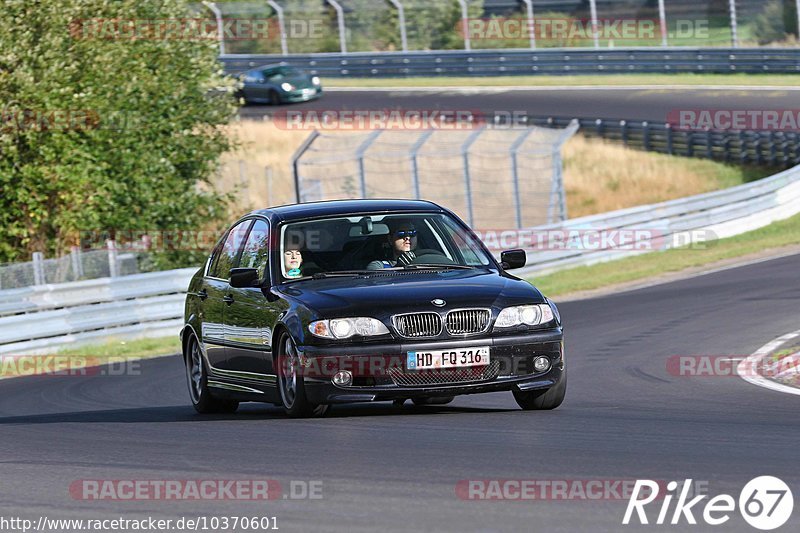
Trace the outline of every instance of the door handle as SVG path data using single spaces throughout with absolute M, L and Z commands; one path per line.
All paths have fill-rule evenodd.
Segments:
M 229 305 L 233 304 L 235 300 L 234 300 L 233 296 L 229 295 L 225 295 L 222 300 L 228 305 Z
M 197 296 L 202 300 L 203 300 L 207 299 L 208 295 L 207 291 L 204 288 L 197 293 Z

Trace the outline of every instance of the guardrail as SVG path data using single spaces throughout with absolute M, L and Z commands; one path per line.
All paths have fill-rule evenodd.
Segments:
M 582 134 L 586 136 L 603 138 L 619 142 L 634 148 L 668 154 L 721 160 L 740 164 L 749 163 L 789 167 L 800 164 L 800 134 L 795 131 L 712 130 L 698 131 L 684 130 L 666 122 L 650 121 L 634 121 L 621 119 L 576 119 L 569 117 L 528 117 L 523 124 L 557 128 L 563 128 L 577 120 Z
M 155 336 L 177 335 L 183 322 L 183 295 L 196 268 L 190 268 L 110 278 L 105 278 L 0 291 L 0 354 L 38 353 L 62 345 L 86 343 L 97 340 L 102 341 L 112 337 L 122 339 L 133 338 L 144 335 Z
M 585 266 L 648 252 L 652 250 L 672 248 L 745 233 L 800 213 L 800 165 L 768 178 L 727 189 L 675 200 L 573 219 L 560 223 L 532 228 L 539 234 L 554 232 L 569 237 L 571 231 L 583 234 L 594 231 L 607 232 L 618 230 L 640 230 L 646 237 L 640 241 L 644 245 L 642 250 L 623 249 L 610 247 L 577 247 L 570 249 L 542 251 L 529 251 L 527 267 L 513 273 L 520 275 L 543 274 L 566 268 Z
M 468 76 L 588 74 L 649 73 L 800 73 L 800 49 L 774 48 L 765 49 L 669 48 L 632 48 L 628 49 L 578 49 L 504 50 L 352 53 L 330 53 L 285 55 L 221 55 L 220 60 L 229 74 L 235 74 L 261 65 L 279 63 L 302 68 L 320 76 L 369 78 L 431 76 Z
M 0 354 L 28 354 L 51 350 L 57 346 L 120 338 L 176 335 L 182 325 L 183 295 L 195 268 L 177 270 L 0 291 Z M 574 219 L 565 222 L 510 232 L 528 231 L 542 234 L 557 232 L 568 237 L 570 233 L 607 232 L 618 230 L 641 230 L 658 243 L 641 250 L 610 247 L 582 247 L 528 252 L 528 266 L 513 273 L 522 276 L 538 275 L 557 270 L 614 260 L 655 249 L 685 245 L 708 237 L 723 238 L 743 233 L 800 213 L 800 165 L 768 178 L 731 188 L 682 199 Z

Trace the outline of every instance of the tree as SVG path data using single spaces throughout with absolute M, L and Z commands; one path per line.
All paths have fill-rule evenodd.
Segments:
M 6 0 L 0 14 L 0 102 L 6 102 L 0 125 L 0 261 L 21 261 L 37 250 L 58 255 L 77 242 L 82 232 L 200 228 L 225 213 L 225 197 L 215 192 L 209 181 L 219 156 L 232 147 L 222 127 L 235 111 L 232 81 L 226 81 L 217 60 L 218 43 L 190 26 L 188 4 L 182 0 Z M 179 31 L 167 32 L 168 24 L 181 24 Z
M 766 4 L 763 10 L 755 19 L 753 26 L 753 33 L 760 44 L 765 44 L 776 41 L 781 41 L 786 39 L 788 34 L 798 35 L 796 6 L 794 1 L 782 2 L 779 0 L 772 0 Z

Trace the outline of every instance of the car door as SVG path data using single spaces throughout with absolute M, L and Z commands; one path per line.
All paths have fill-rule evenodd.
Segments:
M 269 302 L 263 289 L 259 287 L 248 287 L 244 288 L 229 288 L 229 293 L 233 301 L 225 310 L 225 327 L 228 367 L 240 374 L 241 379 L 274 385 L 275 374 L 273 370 L 271 341 L 272 333 L 280 314 L 288 306 L 281 300 Z M 270 227 L 267 220 L 258 217 L 251 228 L 238 263 L 239 268 L 257 268 L 261 285 L 268 288 L 270 284 L 270 268 L 271 250 Z
M 265 79 L 262 71 L 248 71 L 244 77 L 242 91 L 246 100 L 251 101 L 259 100 L 266 97 L 264 89 Z
M 207 359 L 213 369 L 223 369 L 227 367 L 227 354 L 225 348 L 224 319 L 224 312 L 229 302 L 229 286 L 228 282 L 230 270 L 237 260 L 242 248 L 247 232 L 253 221 L 249 219 L 238 223 L 229 230 L 220 246 L 218 246 L 210 261 L 210 264 L 203 281 L 203 286 L 199 292 L 204 299 L 201 337 L 205 347 Z

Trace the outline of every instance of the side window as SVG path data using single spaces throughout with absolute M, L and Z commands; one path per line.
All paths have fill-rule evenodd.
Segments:
M 269 227 L 267 222 L 258 218 L 252 228 L 249 234 L 240 259 L 239 267 L 244 268 L 256 268 L 259 273 L 259 279 L 263 280 L 266 276 L 270 250 Z
M 228 279 L 230 270 L 234 266 L 247 234 L 248 229 L 252 223 L 252 220 L 245 220 L 233 227 L 228 234 L 222 247 L 214 258 L 212 266 L 209 272 L 210 276 L 223 279 Z

